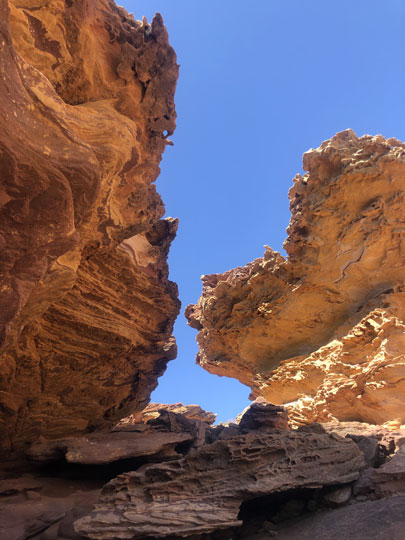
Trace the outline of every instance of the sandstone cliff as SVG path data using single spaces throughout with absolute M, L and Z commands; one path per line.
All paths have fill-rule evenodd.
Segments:
M 0 268 L 1 284 L 0 307 L 0 342 L 1 346 L 0 397 L 1 446 L 5 450 L 19 447 L 45 433 L 48 439 L 82 432 L 144 407 L 167 363 L 177 353 L 171 329 L 179 308 L 176 285 L 168 281 L 167 254 L 178 225 L 175 219 L 161 219 L 165 209 L 153 183 L 158 175 L 161 156 L 175 127 L 174 93 L 179 69 L 161 17 L 157 14 L 151 24 L 139 22 L 109 0 L 52 1 L 30 0 L 23 2 L 0 0 Z
M 276 404 L 286 404 L 292 423 L 305 423 L 310 421 L 357 420 L 378 424 L 394 420 L 404 424 L 403 394 L 405 390 L 405 274 L 403 269 L 405 254 L 404 182 L 405 168 L 405 145 L 394 139 L 366 136 L 359 138 L 350 129 L 304 154 L 303 165 L 306 175 L 297 175 L 289 194 L 292 215 L 285 244 L 287 259 L 267 247 L 263 258 L 225 273 L 203 276 L 203 293 L 198 303 L 185 309 L 190 325 L 199 330 L 198 339 L 200 350 L 197 361 L 210 372 L 237 378 L 252 389 L 253 396 L 261 395 Z
M 176 348 L 171 332 L 179 307 L 176 285 L 168 281 L 167 254 L 178 224 L 173 218 L 162 219 L 165 209 L 154 187 L 161 156 L 175 127 L 174 93 L 179 70 L 161 16 L 139 22 L 110 0 L 0 0 L 0 456 L 0 538 L 44 540 L 189 537 L 194 540 L 326 538 L 403 538 L 405 488 L 405 428 L 401 394 L 405 381 L 404 343 L 404 199 L 405 145 L 393 139 L 361 137 L 348 130 L 304 155 L 305 176 L 298 175 L 290 192 L 292 216 L 286 243 L 287 260 L 267 247 L 263 258 L 221 275 L 204 276 L 203 296 L 197 305 L 186 308 L 190 324 L 199 330 L 200 364 L 213 373 L 236 377 L 252 387 L 253 394 L 287 406 L 288 411 L 260 397 L 232 423 L 215 426 L 215 415 L 195 405 L 146 403 Z M 338 418 L 388 424 L 379 427 Z M 4 457 L 23 456 L 27 459 L 9 463 Z

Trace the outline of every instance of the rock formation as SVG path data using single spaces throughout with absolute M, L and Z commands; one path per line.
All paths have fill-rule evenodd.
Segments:
M 369 501 L 359 504 L 339 509 L 333 512 L 326 511 L 309 516 L 305 519 L 287 526 L 277 534 L 277 540 L 304 540 L 348 538 L 352 540 L 385 540 L 389 538 L 393 540 L 400 540 L 403 536 L 404 517 L 403 510 L 405 502 L 405 496 L 400 496 L 384 500 Z M 266 536 L 260 536 L 264 540 Z
M 145 406 L 167 363 L 177 353 L 171 328 L 179 309 L 176 285 L 168 281 L 167 254 L 178 224 L 174 219 L 161 219 L 165 210 L 153 184 L 158 175 L 161 156 L 175 127 L 174 93 L 178 74 L 176 59 L 160 15 L 156 15 L 151 24 L 138 22 L 110 0 L 47 1 L 29 0 L 23 2 L 0 0 L 0 274 L 1 278 L 0 317 L 1 373 L 0 377 L 1 446 L 3 451 L 16 450 L 43 434 L 50 438 L 77 434 L 114 421 Z
M 171 412 L 170 406 L 166 409 L 160 409 L 160 416 L 156 418 L 147 418 L 145 423 L 120 423 L 109 432 L 95 433 L 80 437 L 75 437 L 34 443 L 26 453 L 31 461 L 38 463 L 46 463 L 63 460 L 70 463 L 89 465 L 106 465 L 110 463 L 125 459 L 142 457 L 144 461 L 155 461 L 159 462 L 179 456 L 179 449 L 200 446 L 210 440 L 209 434 L 214 430 L 206 423 L 199 420 L 192 420 L 181 414 Z
M 405 145 L 396 140 L 369 136 L 357 137 L 350 129 L 304 154 L 303 165 L 306 174 L 296 176 L 289 194 L 292 215 L 285 244 L 287 259 L 267 247 L 263 258 L 225 273 L 203 276 L 203 291 L 199 303 L 185 309 L 189 324 L 198 330 L 199 351 L 197 360 L 202 367 L 213 373 L 234 377 L 252 388 L 253 396 L 263 396 L 271 402 L 287 406 L 291 422 L 297 424 L 315 421 L 363 421 L 376 424 L 392 421 L 405 424 L 403 397 L 405 389 L 405 274 L 403 270 L 405 253 L 404 183 L 405 167 Z
M 189 537 L 193 540 L 293 538 L 403 538 L 405 480 L 405 422 L 401 393 L 405 388 L 404 207 L 405 145 L 395 140 L 343 132 L 304 155 L 305 176 L 298 175 L 290 192 L 292 216 L 286 243 L 287 259 L 267 247 L 264 257 L 242 268 L 203 278 L 203 294 L 197 305 L 186 308 L 190 324 L 199 330 L 199 363 L 213 373 L 235 377 L 251 387 L 256 400 L 232 424 L 215 426 L 215 415 L 195 405 L 147 403 L 160 375 L 177 352 L 171 328 L 179 309 L 176 285 L 168 281 L 167 255 L 178 221 L 164 216 L 164 206 L 153 184 L 158 175 L 161 156 L 175 127 L 174 93 L 179 70 L 161 16 L 139 22 L 110 0 L 0 0 L 0 453 L 2 458 L 0 488 L 0 537 L 8 540 L 139 539 Z
M 404 457 L 405 429 L 394 432 L 386 428 L 358 423 L 320 424 L 305 425 L 296 430 L 289 430 L 285 410 L 259 398 L 241 416 L 238 424 L 213 426 L 199 419 L 192 419 L 161 406 L 157 417 L 117 425 L 111 431 L 64 439 L 36 443 L 27 451 L 33 467 L 21 476 L 0 480 L 0 537 L 15 540 L 30 538 L 45 540 L 136 538 L 168 538 L 190 537 L 194 540 L 254 539 L 263 540 L 278 533 L 282 539 L 297 533 L 296 520 L 302 521 L 304 532 L 310 527 L 322 530 L 330 523 L 335 525 L 323 537 L 329 540 L 357 518 L 366 525 L 368 515 L 385 512 L 403 526 L 405 519 L 396 504 L 387 497 L 404 493 Z M 376 528 L 376 533 L 392 530 L 385 519 Z M 356 526 L 354 540 L 363 540 Z M 393 540 L 401 540 L 401 536 L 392 535 Z M 176 408 L 188 409 L 177 404 Z
M 325 485 L 346 484 L 356 480 L 364 464 L 363 454 L 352 440 L 334 434 L 291 431 L 273 427 L 279 420 L 279 408 L 270 405 L 256 404 L 244 414 L 238 426 L 211 428 L 211 439 L 195 448 L 187 450 L 185 456 L 173 460 L 141 466 L 137 471 L 124 473 L 111 481 L 103 488 L 100 498 L 92 513 L 76 522 L 75 527 L 78 532 L 89 538 L 98 539 L 127 538 L 166 537 L 170 535 L 187 536 L 240 526 L 242 522 L 238 517 L 241 505 L 245 501 L 273 493 L 302 488 L 315 489 Z
M 157 418 L 168 412 L 172 412 L 183 416 L 186 418 L 193 420 L 199 420 L 210 425 L 215 423 L 216 417 L 217 415 L 211 412 L 203 410 L 200 406 L 195 404 L 185 405 L 182 403 L 168 404 L 150 403 L 144 410 L 130 417 L 122 419 L 120 423 L 123 424 L 130 423 L 136 420 L 146 422 L 150 419 Z

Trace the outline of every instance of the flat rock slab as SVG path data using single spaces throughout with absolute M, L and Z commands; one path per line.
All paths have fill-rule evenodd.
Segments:
M 317 434 L 280 430 L 240 433 L 233 437 L 219 440 L 192 450 L 183 458 L 156 464 L 145 465 L 136 471 L 121 474 L 105 486 L 93 512 L 75 523 L 76 532 L 96 540 L 131 539 L 149 537 L 162 538 L 172 535 L 185 536 L 204 533 L 239 526 L 238 514 L 242 502 L 276 492 L 300 488 L 317 488 L 327 485 L 344 484 L 356 480 L 364 463 L 363 455 L 353 441 L 334 434 Z
M 29 538 L 37 540 L 61 540 L 82 538 L 73 530 L 73 522 L 90 511 L 93 505 L 98 499 L 100 492 L 101 482 L 97 479 L 76 480 L 71 478 L 56 478 L 26 475 L 15 479 L 6 479 L 1 482 L 2 488 L 0 499 L 0 540 L 25 540 Z
M 145 433 L 133 432 L 118 432 L 93 434 L 79 438 L 63 439 L 34 444 L 27 453 L 30 459 L 37 462 L 49 462 L 65 458 L 67 462 L 90 465 L 101 465 L 124 459 L 148 456 L 157 456 L 161 458 L 169 456 L 177 456 L 175 446 L 180 443 L 192 440 L 190 433 L 175 433 L 151 431 Z

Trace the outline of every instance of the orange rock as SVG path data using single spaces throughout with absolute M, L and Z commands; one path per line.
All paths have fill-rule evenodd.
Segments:
M 349 129 L 304 154 L 303 167 L 308 173 L 296 176 L 289 194 L 292 215 L 285 244 L 287 259 L 267 247 L 263 258 L 225 273 L 203 276 L 203 293 L 197 305 L 188 306 L 186 313 L 190 325 L 197 329 L 200 349 L 197 360 L 201 366 L 213 373 L 234 377 L 251 387 L 253 396 L 263 396 L 273 403 L 282 404 L 288 409 L 290 421 L 294 424 L 338 419 L 348 421 L 356 420 L 379 424 L 397 418 L 404 424 L 403 396 L 405 389 L 405 274 L 403 270 L 405 254 L 404 184 L 405 166 L 405 145 L 397 140 L 368 136 L 359 138 Z
M 0 247 L 1 294 L 0 299 L 0 405 L 1 445 L 4 449 L 17 448 L 45 433 L 51 438 L 72 435 L 115 420 L 146 405 L 168 360 L 176 356 L 176 346 L 170 332 L 179 309 L 176 285 L 168 281 L 167 254 L 178 224 L 171 218 L 163 220 L 164 206 L 152 182 L 158 177 L 160 157 L 175 126 L 174 93 L 179 70 L 161 16 L 157 14 L 149 26 L 137 21 L 110 0 L 49 1 L 21 2 L 0 0 Z

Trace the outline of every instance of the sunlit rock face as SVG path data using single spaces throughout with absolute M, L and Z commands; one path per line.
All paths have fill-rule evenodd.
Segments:
M 349 129 L 304 154 L 303 165 L 306 174 L 296 176 L 289 194 L 292 215 L 285 244 L 287 259 L 267 247 L 264 256 L 243 267 L 220 274 L 203 276 L 203 293 L 198 303 L 185 309 L 190 325 L 197 329 L 200 351 L 197 359 L 201 366 L 213 373 L 234 377 L 251 387 L 254 396 L 263 396 L 272 402 L 286 405 L 293 423 L 334 420 L 359 420 L 378 424 L 393 420 L 405 423 L 403 400 L 405 389 L 405 274 L 404 270 L 405 254 L 405 145 L 395 139 L 367 136 L 359 138 Z
M 109 0 L 48 1 L 42 0 L 0 1 L 0 275 L 1 279 L 0 314 L 1 371 L 0 384 L 1 447 L 6 451 L 17 448 L 45 433 L 50 438 L 80 433 L 144 407 L 168 361 L 175 356 L 175 343 L 170 333 L 179 308 L 176 285 L 168 281 L 167 253 L 177 227 L 177 220 L 163 219 L 164 206 L 153 184 L 158 175 L 161 156 L 175 127 L 174 93 L 179 70 L 160 15 L 156 15 L 151 24 L 137 21 Z

